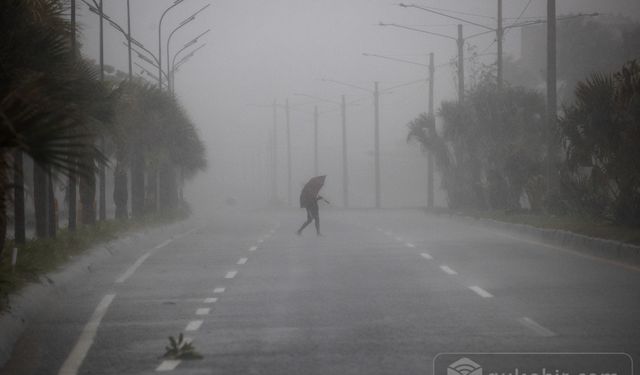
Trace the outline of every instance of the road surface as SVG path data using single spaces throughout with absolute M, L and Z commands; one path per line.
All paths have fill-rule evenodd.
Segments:
M 305 212 L 226 212 L 207 219 L 192 220 L 136 242 L 137 246 L 98 265 L 59 292 L 27 330 L 1 374 L 260 374 L 432 374 L 432 358 L 442 352 L 628 352 L 638 361 L 640 350 L 640 269 L 612 264 L 443 217 L 430 217 L 417 210 L 321 211 L 323 236 L 317 238 L 312 225 L 299 237 L 294 232 L 305 219 Z M 191 340 L 203 359 L 188 361 L 166 361 L 160 358 L 170 337 L 182 332 Z

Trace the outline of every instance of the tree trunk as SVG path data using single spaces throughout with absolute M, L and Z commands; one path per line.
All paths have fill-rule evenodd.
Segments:
M 47 208 L 47 174 L 35 161 L 33 164 L 33 190 L 34 202 L 35 216 L 36 236 L 39 238 L 46 238 L 47 236 L 48 221 Z
M 24 170 L 23 155 L 22 151 L 15 151 L 14 160 L 14 237 L 16 245 L 23 245 L 26 241 L 25 214 L 24 176 Z
M 69 172 L 68 181 L 68 228 L 69 232 L 76 232 L 77 220 L 76 216 L 77 210 L 76 204 L 77 200 L 77 180 L 76 171 L 74 170 Z
M 178 189 L 175 170 L 173 166 L 169 163 L 165 163 L 160 170 L 160 187 L 159 192 L 160 204 L 161 210 L 173 210 L 177 207 L 178 199 Z
M 141 217 L 144 215 L 145 195 L 145 167 L 144 156 L 141 150 L 135 148 L 132 153 L 131 168 L 131 195 L 132 215 L 135 217 Z
M 0 256 L 4 250 L 6 237 L 7 223 L 6 196 L 8 183 L 6 173 L 8 172 L 3 170 L 7 164 L 4 162 L 0 162 L 0 176 L 5 176 L 0 181 Z M 3 152 L 0 154 L 0 158 L 4 159 L 7 153 Z
M 158 169 L 156 165 L 152 166 L 147 174 L 147 183 L 146 187 L 147 189 L 146 194 L 145 211 L 148 213 L 152 213 L 157 211 L 158 197 Z
M 48 218 L 48 238 L 55 238 L 58 227 L 58 207 L 54 191 L 54 185 L 53 181 L 54 177 L 50 169 L 47 173 L 47 190 Z
M 122 162 L 118 162 L 114 171 L 114 191 L 113 196 L 116 208 L 115 213 L 115 218 L 120 219 L 127 218 L 128 216 L 127 206 L 128 200 L 128 185 L 127 172 Z
M 80 177 L 79 187 L 79 191 L 81 207 L 81 223 L 87 225 L 93 225 L 96 221 L 96 206 L 95 202 L 96 188 L 96 179 L 94 169 L 92 168 Z M 88 164 L 86 165 L 92 165 L 93 160 L 87 160 Z

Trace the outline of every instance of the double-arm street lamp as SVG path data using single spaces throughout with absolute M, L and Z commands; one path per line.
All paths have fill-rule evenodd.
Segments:
M 158 54 L 157 58 L 158 62 L 158 73 L 159 87 L 162 88 L 162 74 L 163 76 L 162 69 L 162 23 L 167 13 L 185 0 L 175 0 L 174 3 L 164 10 L 160 18 L 158 26 Z
M 196 16 L 210 6 L 210 4 L 207 4 L 181 22 L 172 30 L 167 39 L 166 46 L 166 53 L 167 69 L 169 78 L 168 86 L 171 91 L 172 82 L 170 81 L 171 75 L 171 69 L 172 69 L 170 57 L 170 43 L 173 36 L 176 32 L 194 20 L 195 20 Z
M 177 52 L 174 56 L 172 62 L 172 68 L 170 74 L 171 90 L 173 94 L 175 91 L 175 74 L 183 64 L 185 64 L 189 59 L 195 55 L 195 53 L 206 46 L 206 43 L 203 44 L 196 48 L 188 54 L 181 58 L 177 63 L 175 62 L 176 58 L 184 49 L 184 48 Z
M 168 72 L 168 84 L 170 91 L 174 92 L 174 73 L 176 69 L 176 63 L 175 63 L 177 56 L 188 48 L 198 43 L 199 39 L 210 32 L 209 28 L 191 40 L 189 42 L 185 43 L 183 47 L 174 54 L 172 59 L 169 61 L 169 55 L 167 55 Z M 186 59 L 185 60 L 193 56 L 195 52 L 204 47 L 204 45 L 202 45 L 183 58 Z M 181 60 L 180 62 L 185 63 Z

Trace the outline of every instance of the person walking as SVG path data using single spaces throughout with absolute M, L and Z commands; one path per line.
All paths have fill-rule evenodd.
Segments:
M 309 180 L 302 190 L 300 197 L 300 202 L 301 208 L 305 208 L 307 213 L 307 220 L 302 225 L 296 233 L 301 236 L 303 230 L 313 221 L 315 222 L 316 231 L 318 236 L 321 236 L 320 228 L 319 209 L 318 201 L 322 200 L 329 204 L 331 203 L 318 194 L 324 183 L 326 176 L 318 176 Z

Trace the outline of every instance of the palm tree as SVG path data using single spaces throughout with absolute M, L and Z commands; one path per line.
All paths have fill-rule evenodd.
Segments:
M 75 161 L 89 155 L 98 160 L 103 160 L 91 141 L 92 133 L 87 126 L 84 105 L 91 100 L 84 89 L 98 90 L 85 63 L 71 60 L 68 37 L 69 26 L 62 16 L 65 10 L 61 0 L 7 0 L 0 9 L 0 60 L 2 64 L 0 71 L 0 247 L 4 242 L 6 227 L 6 201 L 8 185 L 8 171 L 11 164 L 11 156 L 17 151 L 25 152 L 44 171 L 51 169 L 66 173 L 75 168 Z M 84 174 L 92 173 L 89 163 L 79 163 L 80 171 Z M 19 171 L 21 166 L 15 163 L 15 168 Z M 38 174 L 39 186 L 43 185 Z M 107 97 L 101 93 L 97 96 Z

